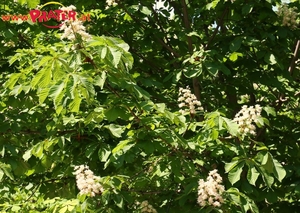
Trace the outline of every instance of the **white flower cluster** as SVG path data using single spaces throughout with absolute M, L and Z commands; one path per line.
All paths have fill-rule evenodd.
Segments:
M 2 46 L 9 47 L 15 47 L 15 43 L 12 41 L 4 42 L 6 41 L 2 40 L 1 43 L 5 45 Z
M 253 106 L 248 107 L 245 105 L 243 105 L 241 110 L 235 115 L 234 121 L 238 124 L 239 128 L 239 132 L 243 135 L 247 135 L 248 134 L 252 135 L 256 135 L 256 131 L 255 133 L 256 128 L 254 124 L 252 123 L 257 123 L 258 120 L 261 116 L 262 107 L 260 105 L 256 104 L 253 108 Z
M 196 96 L 193 94 L 192 94 L 190 89 L 188 86 L 184 89 L 185 88 L 179 88 L 179 96 L 178 100 L 179 104 L 179 108 L 186 108 L 184 109 L 180 109 L 179 111 L 180 113 L 185 114 L 186 112 L 190 112 L 190 114 L 196 114 L 196 110 L 203 110 L 203 107 L 201 106 L 201 102 L 197 100 Z
M 222 194 L 225 190 L 225 186 L 221 185 L 222 181 L 222 178 L 218 173 L 216 169 L 209 172 L 209 175 L 206 180 L 200 179 L 198 183 L 198 197 L 197 201 L 200 206 L 204 206 L 208 205 L 216 207 L 220 207 L 221 205 L 224 201 L 222 197 Z
M 81 36 L 82 40 L 87 40 L 91 39 L 91 35 L 86 32 L 86 29 L 82 21 L 78 20 L 69 20 L 69 19 L 64 21 L 60 28 L 60 30 L 63 30 L 64 32 L 60 39 L 62 39 L 66 38 L 73 41 L 76 40 L 76 36 L 79 35 Z M 74 10 L 76 10 L 76 7 L 72 5 L 67 7 L 62 7 L 60 8 L 61 10 L 66 12 Z
M 143 201 L 143 202 L 139 204 L 141 209 L 141 213 L 157 213 L 156 209 L 151 205 L 149 204 L 147 200 Z
M 80 191 L 80 194 L 84 194 L 93 197 L 97 194 L 101 194 L 104 190 L 101 184 L 99 183 L 100 177 L 94 175 L 94 173 L 90 170 L 88 166 L 81 165 L 79 166 L 75 166 L 75 170 L 74 174 L 76 175 L 76 182 L 77 186 Z
M 285 26 L 290 27 L 292 29 L 296 29 L 298 24 L 296 18 L 297 20 L 297 11 L 296 13 L 297 8 L 296 7 L 290 8 L 288 8 L 287 4 L 284 4 L 284 5 L 278 8 L 278 15 L 282 17 L 282 25 Z
M 105 8 L 107 8 L 110 6 L 115 6 L 118 4 L 114 1 L 116 0 L 106 0 L 106 2 L 108 6 L 108 7 Z

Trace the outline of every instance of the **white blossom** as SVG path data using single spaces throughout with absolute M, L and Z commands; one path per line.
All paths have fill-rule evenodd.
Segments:
M 62 27 L 61 25 L 60 30 L 63 30 L 64 32 L 61 37 L 61 39 L 67 38 L 68 40 L 72 40 L 72 41 L 76 39 L 76 35 L 80 35 L 82 39 L 83 40 L 87 40 L 91 39 L 91 35 L 86 32 L 86 29 L 84 25 L 83 27 L 83 22 L 78 20 L 73 21 L 69 20 L 65 20 L 67 21 L 64 21 Z
M 106 2 L 108 6 L 107 5 L 106 9 L 110 7 L 111 6 L 115 6 L 118 4 L 114 1 L 116 0 L 106 0 Z
M 77 186 L 80 191 L 80 194 L 85 194 L 92 197 L 96 195 L 97 194 L 101 194 L 104 190 L 101 184 L 99 183 L 100 177 L 94 175 L 94 173 L 90 170 L 88 166 L 81 165 L 79 166 L 75 166 L 75 170 L 74 174 L 76 175 L 76 182 Z
M 222 181 L 222 178 L 218 173 L 216 169 L 209 172 L 209 175 L 206 180 L 200 179 L 198 182 L 198 197 L 197 201 L 200 206 L 206 206 L 208 205 L 216 207 L 220 207 L 221 205 L 224 201 L 222 197 L 223 192 L 225 191 L 225 186 L 221 185 Z
M 2 40 L 1 43 L 5 45 L 2 46 L 9 47 L 15 47 L 15 45 L 14 41 L 10 41 L 12 40 L 5 42 L 7 41 Z
M 178 111 L 182 114 L 184 114 L 187 112 L 189 112 L 191 114 L 196 114 L 196 110 L 203 110 L 203 107 L 201 106 L 201 102 L 197 100 L 196 96 L 190 92 L 192 91 L 190 89 L 188 86 L 184 89 L 185 88 L 179 88 L 179 96 L 178 100 L 179 104 L 178 103 L 179 108 L 182 108 Z M 186 109 L 181 109 L 184 108 Z
M 243 105 L 241 110 L 236 114 L 234 119 L 232 120 L 234 121 L 238 124 L 239 128 L 238 131 L 239 129 L 240 134 L 244 136 L 247 135 L 254 135 L 256 134 L 255 129 L 256 131 L 256 128 L 254 124 L 258 122 L 258 120 L 261 116 L 262 107 L 260 105 L 256 104 L 255 106 L 251 106 L 249 107 L 245 105 Z
M 61 39 L 67 38 L 69 40 L 76 40 L 76 36 L 79 35 L 80 35 L 82 40 L 87 40 L 91 39 L 91 35 L 86 32 L 86 29 L 82 21 L 78 20 L 69 20 L 69 19 L 64 21 L 60 28 L 60 30 L 64 31 L 61 37 Z M 65 12 L 66 12 L 77 9 L 76 8 L 76 7 L 72 5 L 69 5 L 71 6 L 59 8 Z
M 282 24 L 283 26 L 287 26 L 291 28 L 292 29 L 296 29 L 298 24 L 297 20 L 297 11 L 296 13 L 297 8 L 295 7 L 290 8 L 286 5 L 288 4 L 283 4 L 282 6 L 278 8 L 278 12 L 277 13 L 282 19 Z
M 139 209 L 141 210 L 141 213 L 157 213 L 157 211 L 152 205 L 148 204 L 150 203 L 146 200 L 141 203 L 137 202 L 137 205 L 139 205 Z

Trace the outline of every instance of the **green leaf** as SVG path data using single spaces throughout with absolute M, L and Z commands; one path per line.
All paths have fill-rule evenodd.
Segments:
M 211 75 L 216 76 L 219 70 L 219 67 L 215 64 L 217 63 L 211 62 L 206 61 L 203 63 L 208 71 Z
M 105 144 L 102 144 L 100 147 L 99 151 L 98 149 L 98 155 L 101 162 L 106 162 L 109 157 L 111 153 L 111 149 L 110 149 L 109 145 Z
M 229 172 L 228 177 L 228 178 L 232 185 L 236 183 L 236 182 L 240 180 L 240 176 L 243 170 L 243 169 L 245 162 L 241 162 Z
M 53 60 L 53 57 L 51 56 L 46 56 L 42 57 L 39 61 L 39 63 L 37 67 L 38 68 L 39 68 L 45 64 L 46 64 L 46 67 L 48 65 L 51 60 Z
M 74 93 L 74 98 L 69 105 L 69 108 L 71 112 L 79 112 L 80 106 L 82 100 L 79 95 L 77 90 L 75 90 Z
M 281 182 L 286 175 L 286 172 L 282 165 L 275 159 L 273 157 L 274 169 L 274 174 L 277 179 Z
M 241 37 L 239 37 L 235 38 L 230 44 L 230 47 L 229 47 L 231 51 L 231 52 L 235 52 L 241 47 L 242 39 Z M 240 52 L 239 54 L 241 54 Z
M 120 194 L 116 194 L 115 197 L 114 202 L 118 207 L 122 209 L 124 205 L 124 199 L 123 198 Z
M 222 71 L 224 74 L 229 75 L 231 72 L 224 64 L 217 61 L 204 61 L 203 63 L 206 68 L 211 75 L 216 76 L 218 72 L 218 71 Z
M 16 96 L 20 94 L 23 90 L 23 86 L 22 85 L 18 85 L 16 86 L 15 86 L 9 94 L 12 95 Z
M 232 52 L 229 58 L 230 60 L 234 62 L 235 61 L 237 60 L 239 56 L 241 57 L 244 55 L 242 54 L 237 52 L 233 52 L 233 54 Z
M 264 181 L 268 187 L 268 188 L 272 188 L 271 187 L 274 182 L 274 178 L 261 166 L 259 167 L 257 167 L 257 168 L 259 172 L 262 176 Z
M 10 75 L 9 80 L 5 82 L 4 87 L 6 88 L 13 89 L 14 86 L 19 79 L 21 77 L 22 73 L 14 73 Z
M 63 81 L 62 83 L 58 85 L 54 85 L 50 88 L 49 95 L 51 97 L 54 99 L 54 103 L 57 108 L 60 103 L 63 97 L 64 93 L 63 91 L 64 91 L 65 84 Z
M 267 107 L 263 107 L 263 110 L 266 112 L 268 116 L 271 115 L 276 116 L 276 112 L 274 108 L 273 107 L 265 106 Z
M 277 63 L 277 61 L 274 55 L 270 53 L 267 53 L 264 58 L 265 62 L 269 64 L 273 65 Z
M 108 125 L 104 126 L 104 127 L 109 129 L 112 134 L 113 135 L 118 138 L 119 138 L 123 135 L 122 134 L 124 131 L 123 127 L 115 124 L 112 124 Z
M 217 5 L 219 2 L 219 0 L 213 0 L 212 2 L 207 4 L 206 7 L 207 10 L 214 9 Z
M 85 151 L 85 155 L 87 158 L 91 158 L 91 157 L 98 147 L 99 145 L 99 143 L 93 143 L 91 144 L 90 144 L 87 146 Z
M 202 64 L 198 64 L 197 66 L 195 65 L 191 65 L 187 67 L 184 69 L 182 70 L 184 71 L 183 74 L 188 78 L 193 78 L 198 76 L 201 75 L 202 71 Z
M 248 15 L 250 12 L 251 14 L 251 12 L 253 9 L 253 4 L 245 3 L 247 4 L 243 5 L 242 10 L 242 14 L 244 15 Z
M 247 178 L 250 184 L 254 185 L 255 187 L 255 184 L 260 174 L 259 173 L 256 169 L 255 166 L 249 166 L 249 168 L 247 174 Z
M 11 209 L 12 212 L 19 212 L 21 209 L 22 208 L 18 205 L 13 205 Z
M 151 99 L 150 98 L 150 94 L 146 91 L 140 87 L 136 85 L 133 86 L 134 91 L 139 98 L 143 98 L 147 100 Z
M 65 206 L 59 210 L 59 213 L 64 213 L 68 211 L 68 206 L 67 205 Z
M 50 88 L 43 88 L 38 92 L 39 102 L 40 104 L 44 103 L 45 99 L 47 98 L 49 94 Z
M 147 15 L 151 15 L 152 11 L 151 13 L 151 10 L 144 6 L 141 7 L 141 12 L 146 15 L 149 16 Z
M 31 8 L 36 8 L 36 6 L 40 4 L 40 0 L 26 0 L 27 2 L 28 7 Z
M 2 181 L 4 174 L 3 170 L 1 168 L 0 170 L 0 183 Z
M 36 157 L 41 159 L 43 156 L 43 150 L 44 152 L 43 143 L 41 142 L 37 144 L 33 147 L 33 148 L 31 152 L 32 154 L 32 155 L 36 156 Z
M 1 163 L 0 168 L 4 173 L 4 174 L 12 180 L 14 180 L 13 174 L 12 173 L 12 169 L 10 165 Z
M 165 103 L 157 103 L 159 104 L 155 104 L 155 108 L 158 112 L 162 113 L 166 112 L 165 111 L 166 106 Z
M 238 165 L 240 161 L 241 162 L 240 160 L 236 160 L 229 163 L 226 163 L 225 166 L 225 171 L 226 173 L 230 172 L 233 168 L 237 166 L 237 163 Z
M 31 151 L 32 153 L 32 149 L 30 149 L 26 151 L 23 155 L 24 156 L 22 156 L 25 161 L 29 161 L 27 160 L 30 159 L 32 155 Z
M 273 158 L 271 154 L 268 151 L 264 157 L 262 164 L 263 168 L 270 174 L 271 173 L 273 173 L 274 166 L 273 162 Z
M 108 121 L 115 121 L 120 115 L 124 113 L 124 111 L 117 107 L 113 107 L 105 111 L 105 115 Z
M 101 76 L 99 75 L 97 75 L 94 81 L 94 83 L 95 85 L 101 87 L 99 88 L 103 89 L 106 78 L 106 73 L 107 72 L 103 71 L 101 72 Z
M 129 140 L 122 140 L 124 141 L 120 141 L 118 145 L 112 150 L 113 155 L 114 154 L 122 150 L 124 150 L 124 152 L 128 151 L 131 147 L 135 145 L 136 144 L 129 144 L 128 146 L 128 143 L 132 142 Z
M 112 61 L 115 68 L 118 68 L 118 66 L 120 62 L 122 54 L 123 53 L 118 50 L 120 49 L 109 47 L 109 49 L 113 57 L 113 61 Z
M 40 70 L 35 76 L 32 80 L 31 85 L 34 89 L 36 86 L 37 85 L 41 87 L 45 87 L 50 83 L 51 79 L 51 71 L 45 68 L 45 69 Z
M 232 136 L 236 136 L 238 132 L 238 124 L 235 122 L 227 118 L 223 117 L 222 118 L 225 122 L 226 123 L 226 127 L 228 131 Z

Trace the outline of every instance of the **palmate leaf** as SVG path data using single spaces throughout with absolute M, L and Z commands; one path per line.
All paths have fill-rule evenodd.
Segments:
M 90 76 L 86 75 L 78 75 L 79 85 L 78 87 L 82 96 L 86 99 L 87 102 L 89 102 L 91 97 L 92 98 L 95 94 L 95 90 L 93 84 L 93 80 Z
M 20 94 L 23 90 L 23 86 L 21 85 L 16 85 L 9 94 L 12 95 L 16 96 Z
M 71 112 L 79 112 L 80 104 L 82 100 L 77 90 L 74 90 L 74 98 L 69 105 L 69 108 Z
M 109 47 L 111 48 L 109 48 L 111 55 L 112 53 L 113 59 L 113 64 L 115 68 L 116 66 L 116 69 L 119 65 L 121 58 L 122 54 L 123 53 L 118 50 L 120 49 L 114 48 Z
M 240 163 L 235 166 L 237 167 L 235 167 L 229 172 L 228 177 L 228 178 L 232 185 L 239 181 L 240 180 L 240 176 L 243 170 L 243 168 L 245 164 L 245 162 L 240 162 Z
M 50 88 L 49 95 L 52 99 L 53 97 L 55 108 L 57 109 L 61 103 L 61 101 L 64 95 L 65 82 L 62 82 L 58 85 L 54 85 Z
M 255 167 L 256 166 L 251 165 L 253 166 L 250 166 L 248 165 L 249 168 L 247 174 L 247 178 L 250 184 L 254 185 L 255 187 L 255 184 L 260 174 L 259 173 Z
M 32 81 L 31 83 L 31 87 L 35 88 L 38 84 L 39 87 L 44 87 L 48 86 L 51 80 L 51 70 L 50 70 L 46 68 L 41 70 L 40 70 L 35 76 Z
M 46 56 L 42 57 L 39 61 L 37 68 L 41 68 L 40 67 L 45 65 L 46 63 L 46 67 L 53 59 L 53 57 L 51 56 Z
M 119 151 L 123 151 L 123 153 L 126 153 L 129 149 L 135 145 L 131 140 L 122 140 L 124 141 L 120 141 L 118 145 L 112 150 L 112 154 L 118 153 Z
M 113 124 L 111 124 L 104 127 L 107 128 L 108 128 L 112 134 L 113 135 L 116 137 L 120 138 L 122 134 L 124 131 L 122 127 L 122 126 L 117 125 Z
M 6 88 L 13 89 L 14 86 L 19 79 L 22 75 L 22 73 L 14 73 L 9 76 L 9 80 L 5 82 L 4 87 Z
M 43 88 L 39 91 L 38 92 L 39 102 L 40 104 L 44 103 L 44 102 L 48 96 L 49 94 L 50 88 Z
M 89 46 L 96 47 L 98 48 L 98 52 L 101 57 L 102 60 L 103 58 L 105 62 L 116 68 L 122 65 L 120 64 L 123 63 L 128 68 L 128 70 L 132 68 L 133 63 L 133 59 L 132 55 L 128 52 L 129 50 L 129 45 L 127 44 L 122 40 L 118 38 L 109 37 L 103 36 L 99 37 L 94 37 L 93 41 L 88 42 Z

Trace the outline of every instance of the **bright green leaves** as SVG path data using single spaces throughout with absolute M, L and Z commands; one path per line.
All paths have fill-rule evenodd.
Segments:
M 14 86 L 19 79 L 22 75 L 22 73 L 14 73 L 9 76 L 9 80 L 5 82 L 4 87 L 5 87 L 11 90 L 15 87 Z
M 212 2 L 207 4 L 206 7 L 207 10 L 210 10 L 215 8 L 219 2 L 221 0 L 213 0 Z
M 22 4 L 26 3 L 27 4 L 29 8 L 35 8 L 39 3 L 40 5 L 40 0 L 18 0 L 18 2 Z
M 265 179 L 268 180 L 268 175 L 269 177 L 272 173 L 280 183 L 285 176 L 286 176 L 286 172 L 282 165 L 275 159 L 273 157 L 270 152 L 262 151 L 258 153 L 255 159 L 256 159 L 257 163 L 258 161 L 261 165 L 260 166 L 261 171 L 264 175 Z
M 7 164 L 0 162 L 0 181 L 1 183 L 4 177 L 5 174 L 9 179 L 14 180 L 14 179 L 11 166 L 8 164 Z
M 205 124 L 205 128 L 209 129 L 214 128 L 218 130 L 219 131 L 226 130 L 233 136 L 237 136 L 238 132 L 238 127 L 237 123 L 227 118 L 222 116 L 220 112 L 213 112 L 211 113 L 207 113 L 205 116 L 206 119 Z
M 129 52 L 128 53 L 129 47 L 125 42 L 120 39 L 111 37 L 102 36 L 100 37 L 96 37 L 88 43 L 88 47 L 93 47 L 98 53 L 107 65 L 108 65 L 115 68 L 120 68 L 124 71 L 127 71 L 131 69 L 133 64 L 133 58 Z
M 228 178 L 232 185 L 236 183 L 236 182 L 240 180 L 240 176 L 243 170 L 245 163 L 243 160 L 236 160 L 232 162 L 225 165 L 225 171 L 230 174 L 228 174 Z
M 237 57 L 241 57 L 244 55 L 242 53 L 234 52 L 232 53 L 231 53 L 229 57 L 230 61 L 236 62 L 235 61 L 239 58 Z
M 280 183 L 286 175 L 286 171 L 278 161 L 274 159 L 270 152 L 264 151 L 260 151 L 254 159 L 248 159 L 240 157 L 241 158 L 236 158 L 231 162 L 225 164 L 225 170 L 228 174 L 228 178 L 232 185 L 239 181 L 241 179 L 241 175 L 243 171 L 244 166 L 247 164 L 248 170 L 245 174 L 249 183 L 255 186 L 259 176 L 261 176 L 261 178 L 270 189 L 274 182 L 274 176 Z
M 88 43 L 87 48 L 93 52 L 96 51 L 97 55 L 93 57 L 90 53 L 84 50 L 77 51 L 73 54 L 68 53 L 60 46 L 56 46 L 52 48 L 48 49 L 44 47 L 40 49 L 31 51 L 25 50 L 19 50 L 17 54 L 9 60 L 11 64 L 18 61 L 29 66 L 21 68 L 20 73 L 13 73 L 6 82 L 5 86 L 8 90 L 12 90 L 11 95 L 17 96 L 23 91 L 36 90 L 39 98 L 39 103 L 44 104 L 48 98 L 52 100 L 57 114 L 65 113 L 68 111 L 78 113 L 83 102 L 90 104 L 94 99 L 95 93 L 95 86 L 99 86 L 103 90 L 107 76 L 115 83 L 123 87 L 127 84 L 127 89 L 131 92 L 136 93 L 138 98 L 149 98 L 149 94 L 141 88 L 136 85 L 128 71 L 132 68 L 133 62 L 133 58 L 129 52 L 129 46 L 120 39 L 116 38 L 101 36 L 103 37 L 96 37 Z M 84 58 L 90 58 L 86 61 L 94 66 L 94 70 L 83 70 L 82 63 Z M 36 55 L 32 61 L 25 57 L 29 55 Z M 22 79 L 23 84 L 16 84 Z M 33 70 L 37 70 L 36 74 Z
M 118 138 L 119 138 L 121 137 L 123 132 L 124 132 L 123 127 L 118 125 L 113 124 L 109 124 L 111 125 L 103 126 L 108 129 L 109 129 L 112 135 Z
M 49 93 L 49 97 L 51 97 L 53 99 L 56 110 L 56 111 L 59 115 L 63 108 L 63 105 L 61 103 L 62 100 L 64 95 L 65 82 L 61 82 L 60 84 L 56 85 L 54 85 L 50 88 Z
M 249 168 L 247 174 L 247 179 L 249 182 L 251 184 L 255 186 L 255 184 L 260 174 L 259 173 L 255 167 L 255 166 L 250 165 L 248 166 Z

